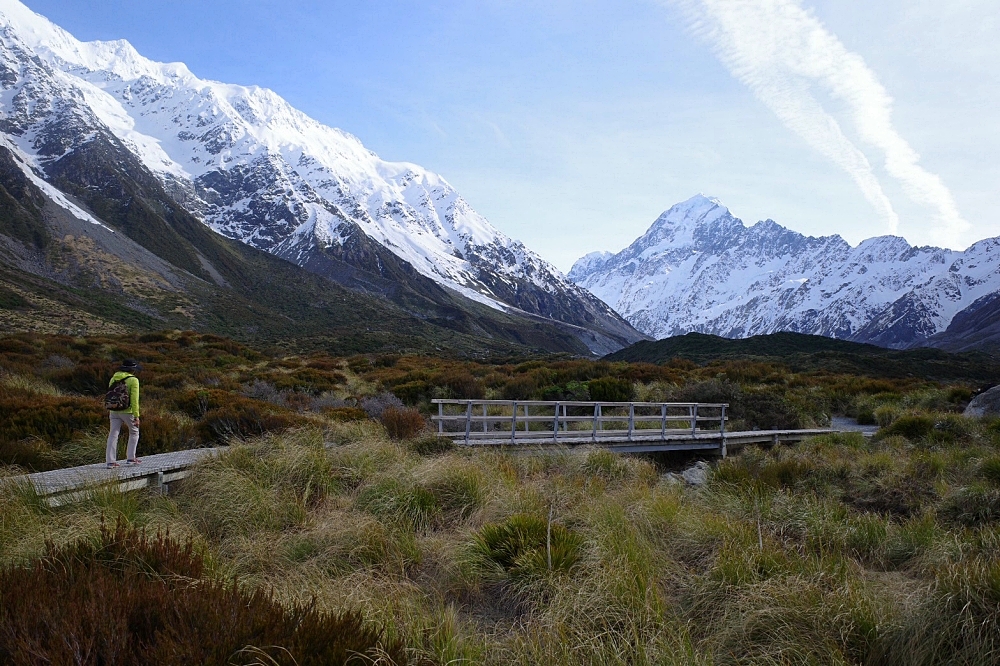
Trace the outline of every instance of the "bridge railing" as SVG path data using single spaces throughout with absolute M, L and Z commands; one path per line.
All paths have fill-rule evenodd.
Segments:
M 439 412 L 431 418 L 436 423 L 438 436 L 464 440 L 464 442 L 509 440 L 511 444 L 521 441 L 564 441 L 568 443 L 588 441 L 629 441 L 674 438 L 687 434 L 695 438 L 700 432 L 714 432 L 725 436 L 727 403 L 677 403 L 577 401 L 487 400 L 456 400 L 434 399 Z

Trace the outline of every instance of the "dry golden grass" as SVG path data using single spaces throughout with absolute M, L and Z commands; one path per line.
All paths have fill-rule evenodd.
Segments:
M 374 422 L 348 422 L 272 435 L 235 445 L 227 455 L 204 464 L 169 497 L 99 493 L 76 506 L 49 511 L 26 491 L 5 486 L 0 516 L 0 558 L 23 563 L 39 552 L 46 537 L 61 543 L 96 533 L 103 515 L 193 538 L 208 558 L 211 575 L 269 588 L 286 603 L 314 601 L 323 611 L 359 610 L 418 653 L 440 663 L 539 664 L 765 664 L 994 663 L 999 654 L 1000 519 L 972 512 L 999 482 L 991 423 L 965 422 L 961 439 L 933 444 L 892 436 L 871 443 L 852 436 L 832 436 L 770 451 L 751 449 L 716 466 L 706 488 L 670 484 L 650 461 L 585 450 L 526 456 L 496 451 L 448 450 L 419 455 L 410 443 L 394 441 Z M 554 529 L 550 548 L 537 525 Z M 509 525 L 529 526 L 511 542 Z

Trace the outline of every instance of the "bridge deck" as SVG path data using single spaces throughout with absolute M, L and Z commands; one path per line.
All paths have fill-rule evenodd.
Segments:
M 709 431 L 692 433 L 688 431 L 663 434 L 658 430 L 650 434 L 643 434 L 641 430 L 629 435 L 628 431 L 603 431 L 600 436 L 594 437 L 589 433 L 567 433 L 577 437 L 562 435 L 556 440 L 542 432 L 537 437 L 517 437 L 513 442 L 509 436 L 489 439 L 481 437 L 466 440 L 462 437 L 455 437 L 456 443 L 472 447 L 497 447 L 533 449 L 587 445 L 596 446 L 623 453 L 657 452 L 664 451 L 702 451 L 719 453 L 752 444 L 775 444 L 797 442 L 810 437 L 838 432 L 840 430 L 822 428 L 795 430 L 767 430 L 732 432 Z

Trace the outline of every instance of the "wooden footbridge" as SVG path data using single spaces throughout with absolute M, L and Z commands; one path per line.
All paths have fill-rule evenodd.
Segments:
M 535 447 L 593 445 L 624 453 L 675 451 L 701 451 L 727 455 L 728 449 L 751 444 L 774 444 L 799 441 L 811 436 L 836 432 L 830 429 L 727 431 L 727 403 L 592 402 L 570 401 L 433 400 L 439 412 L 431 418 L 436 424 L 438 435 L 468 446 Z
M 552 447 L 595 446 L 623 453 L 674 451 L 693 451 L 725 456 L 728 450 L 750 444 L 775 444 L 799 441 L 807 437 L 839 431 L 834 429 L 727 431 L 727 404 L 682 403 L 469 400 L 434 400 L 438 413 L 433 417 L 438 435 L 468 446 L 487 447 L 513 447 L 527 451 Z M 107 469 L 104 463 L 0 479 L 0 483 L 27 483 L 47 504 L 58 505 L 78 501 L 99 488 L 113 488 L 121 491 L 150 488 L 166 491 L 167 484 L 185 477 L 200 460 L 218 455 L 225 447 L 211 449 L 197 449 L 145 456 L 141 465 Z

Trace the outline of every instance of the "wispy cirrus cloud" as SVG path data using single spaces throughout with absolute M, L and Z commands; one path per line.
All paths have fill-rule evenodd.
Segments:
M 885 172 L 897 180 L 908 197 L 931 210 L 936 225 L 929 235 L 943 245 L 955 245 L 969 225 L 960 215 L 953 197 L 941 178 L 919 166 L 919 156 L 897 131 L 892 122 L 893 100 L 860 55 L 851 51 L 797 0 L 668 0 L 682 10 L 696 34 L 705 39 L 733 76 L 749 87 L 756 97 L 776 114 L 783 124 L 850 175 L 892 233 L 899 233 L 899 219 L 866 154 L 845 133 L 837 119 L 820 99 L 828 98 L 839 104 L 861 143 L 882 152 Z

